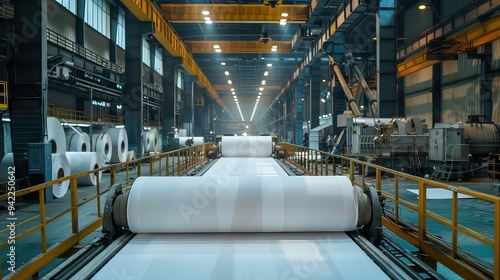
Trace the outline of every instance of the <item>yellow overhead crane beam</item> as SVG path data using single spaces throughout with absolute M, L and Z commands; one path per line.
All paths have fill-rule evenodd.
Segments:
M 197 83 L 200 86 L 206 88 L 211 97 L 217 101 L 226 111 L 232 118 L 236 119 L 222 102 L 222 101 L 191 55 L 182 42 L 171 28 L 166 22 L 162 14 L 150 0 L 120 0 L 128 9 L 132 13 L 141 21 L 148 21 L 153 22 L 155 29 L 153 35 L 162 46 L 174 57 L 182 57 L 183 61 L 182 66 L 189 74 L 198 78 Z
M 442 53 L 446 54 L 463 53 L 500 38 L 500 16 L 497 16 L 468 29 L 461 33 L 451 37 L 455 43 L 455 45 Z M 398 77 L 402 77 L 415 72 L 432 65 L 441 62 L 438 60 L 428 60 L 427 49 L 405 60 L 397 66 L 398 72 Z
M 273 52 L 287 53 L 291 53 L 291 42 L 287 41 L 271 41 L 266 44 L 262 42 L 254 41 L 185 41 L 186 47 L 193 53 L 215 53 L 216 47 L 217 46 L 221 53 L 266 53 L 271 52 L 271 50 L 275 46 L 278 48 Z
M 306 23 L 310 15 L 310 11 L 308 5 L 279 5 L 274 8 L 261 4 L 161 4 L 160 6 L 165 17 L 174 23 L 205 23 L 205 17 L 210 17 L 210 20 L 214 23 L 279 23 L 281 19 L 286 18 L 288 23 Z M 202 11 L 208 11 L 210 15 L 203 15 Z M 283 13 L 288 13 L 287 17 L 282 16 Z

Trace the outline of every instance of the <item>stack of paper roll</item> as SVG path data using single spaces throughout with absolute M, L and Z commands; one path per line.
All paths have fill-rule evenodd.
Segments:
M 127 160 L 128 148 L 128 138 L 126 130 L 122 128 L 110 128 L 103 131 L 102 132 L 110 135 L 112 146 L 112 151 L 111 162 L 124 162 Z
M 102 155 L 106 161 L 110 161 L 113 153 L 112 141 L 110 135 L 106 133 L 100 133 L 98 134 L 94 134 L 92 135 L 92 139 L 93 151 L 98 153 Z
M 64 130 L 62 127 L 60 121 L 55 118 L 50 117 L 48 118 L 47 119 L 47 134 L 48 142 L 52 144 L 52 153 L 64 153 L 66 150 L 66 138 Z
M 70 175 L 70 165 L 68 159 L 65 154 L 52 154 L 52 180 L 54 180 L 65 177 Z M 66 181 L 61 182 L 52 186 L 53 194 L 56 198 L 60 198 L 64 196 L 68 189 L 70 181 L 66 179 Z
M 101 168 L 103 164 L 101 157 L 95 152 L 67 152 L 66 155 L 68 159 L 71 171 L 74 174 L 85 172 L 96 169 Z M 91 174 L 81 177 L 79 177 L 77 181 L 79 185 L 96 185 L 97 180 L 95 174 L 91 172 Z M 99 180 L 101 179 L 102 172 L 98 172 Z
M 79 132 L 72 130 L 66 132 L 66 141 L 67 145 L 66 149 L 67 151 L 80 152 L 86 152 L 90 150 L 90 139 L 87 133 L 83 132 Z
M 142 135 L 143 135 L 142 140 L 144 148 L 143 147 L 144 153 L 154 153 L 158 152 L 159 138 L 158 130 L 156 129 L 152 129 L 148 131 L 144 131 Z

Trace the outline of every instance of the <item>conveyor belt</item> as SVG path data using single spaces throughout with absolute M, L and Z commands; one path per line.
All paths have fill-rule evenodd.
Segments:
M 258 279 L 263 280 L 280 279 L 390 279 L 343 231 L 333 233 L 269 233 L 248 234 L 244 233 L 234 234 L 138 234 L 105 266 L 92 279 L 184 279 L 188 280 L 201 279 L 213 280 L 230 279 Z
M 258 279 L 390 279 L 386 275 L 345 232 L 319 232 L 307 233 L 295 232 L 249 233 L 242 232 L 230 233 L 217 233 L 216 229 L 211 233 L 160 233 L 156 234 L 146 233 L 137 234 L 128 244 L 95 275 L 93 279 Z M 226 158 L 222 157 L 199 179 L 184 178 L 195 184 L 227 176 L 231 182 L 236 179 L 279 177 L 283 179 L 289 176 L 273 158 Z M 300 196 L 306 202 L 309 196 L 317 196 L 317 188 L 305 188 L 307 192 Z M 338 219 L 341 211 L 334 213 L 324 213 L 330 219 Z M 153 178 L 143 183 L 149 185 L 154 184 Z M 252 179 L 256 181 L 255 188 L 264 188 L 257 184 L 258 179 Z M 307 221 L 315 220 L 320 217 L 310 217 Z M 255 211 L 260 211 L 260 205 L 256 205 Z M 178 199 L 182 200 L 181 196 L 175 195 Z M 349 210 L 347 216 L 355 210 Z M 160 210 L 165 214 L 170 211 Z M 143 211 L 141 206 L 137 211 Z M 155 220 L 162 220 L 158 216 Z
M 289 176 L 278 163 L 272 158 L 225 158 L 223 157 L 217 160 L 217 161 L 203 176 L 223 175 L 234 176 L 280 176 L 284 177 Z

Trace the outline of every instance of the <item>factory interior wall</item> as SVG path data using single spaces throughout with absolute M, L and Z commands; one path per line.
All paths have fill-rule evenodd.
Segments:
M 432 118 L 432 92 L 424 92 L 422 93 L 415 94 L 405 97 L 405 109 L 406 115 L 412 117 L 419 118 L 427 123 L 429 129 L 433 127 Z
M 47 28 L 65 37 L 74 42 L 76 39 L 76 34 L 75 29 L 76 19 L 75 15 L 68 10 L 60 6 L 54 0 L 48 0 L 48 6 L 52 8 L 50 13 L 50 16 L 47 17 Z
M 493 77 L 492 82 L 492 88 L 493 96 L 492 94 L 493 102 L 493 106 L 492 110 L 493 112 L 492 121 L 497 124 L 500 123 L 500 72 L 496 72 Z

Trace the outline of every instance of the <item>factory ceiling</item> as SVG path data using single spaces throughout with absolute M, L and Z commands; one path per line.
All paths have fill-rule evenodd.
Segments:
M 270 106 L 283 91 L 299 69 L 304 66 L 304 60 L 317 45 L 317 39 L 324 35 L 325 29 L 331 28 L 338 16 L 348 10 L 352 12 L 351 2 L 356 2 L 357 15 L 344 20 L 344 27 L 341 31 L 345 36 L 343 50 L 355 52 L 355 57 L 365 59 L 373 59 L 376 53 L 372 39 L 375 35 L 375 19 L 374 12 L 369 10 L 372 1 L 330 0 L 170 0 L 168 1 L 154 1 L 156 7 L 188 50 L 215 93 L 211 94 L 234 121 L 259 121 L 270 108 Z M 409 4 L 414 0 L 403 0 L 404 4 Z

